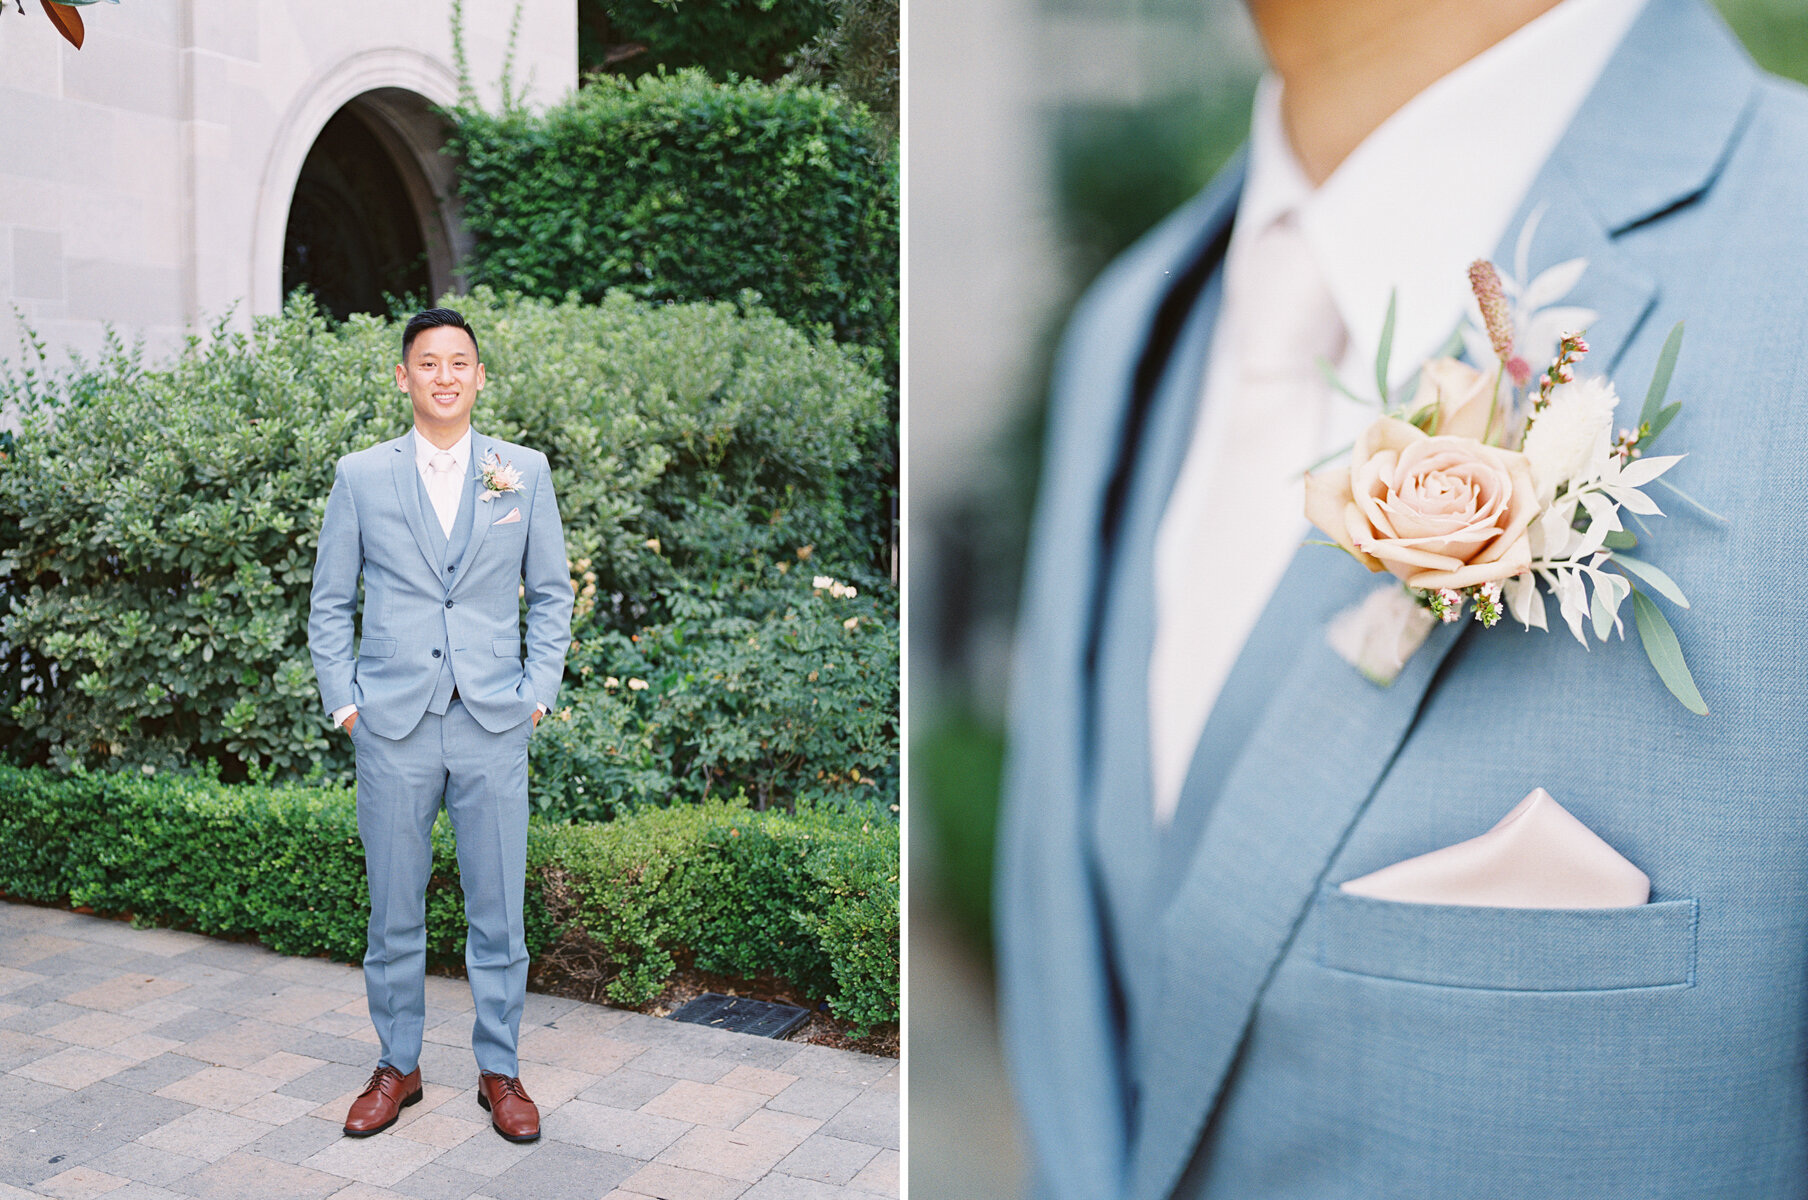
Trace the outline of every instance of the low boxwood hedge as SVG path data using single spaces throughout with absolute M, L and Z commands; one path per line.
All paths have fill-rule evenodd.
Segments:
M 581 938 L 615 973 L 606 990 L 615 1001 L 635 1005 L 656 995 L 685 951 L 704 969 L 748 975 L 769 971 L 828 1001 L 831 1011 L 861 1031 L 899 1017 L 898 826 L 835 809 L 753 812 L 739 798 L 624 815 L 604 824 L 531 824 L 525 908 L 529 953 L 537 956 L 558 938 Z M 364 952 L 368 907 L 353 791 L 337 786 L 222 782 L 206 775 L 58 773 L 0 764 L 0 893 L 27 900 L 70 904 L 215 935 L 254 937 L 278 952 L 358 961 Z M 428 903 L 428 955 L 442 964 L 462 961 L 465 924 L 453 838 L 444 816 L 434 830 L 434 865 Z
M 897 823 L 827 808 L 754 812 L 738 801 L 711 802 L 639 812 L 607 823 L 558 826 L 553 861 L 569 883 L 563 915 L 566 929 L 578 930 L 624 969 L 607 988 L 609 997 L 629 1004 L 651 997 L 672 969 L 674 949 L 688 949 L 701 969 L 745 976 L 769 970 L 812 995 L 828 996 L 832 1013 L 862 1029 L 899 1017 L 899 844 Z

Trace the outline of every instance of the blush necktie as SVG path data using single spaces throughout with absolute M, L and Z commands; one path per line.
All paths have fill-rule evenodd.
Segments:
M 456 520 L 456 513 L 460 489 L 456 471 L 457 463 L 453 455 L 447 451 L 438 451 L 429 459 L 428 490 L 442 531 L 449 538 Z
M 1347 343 L 1345 330 L 1311 248 L 1292 212 L 1264 227 L 1242 255 L 1232 254 L 1214 353 L 1232 355 L 1230 371 L 1213 371 L 1178 481 L 1163 517 L 1156 544 L 1156 629 L 1150 668 L 1150 724 L 1154 813 L 1158 826 L 1170 822 L 1196 745 L 1218 694 L 1271 592 L 1304 538 L 1302 472 L 1323 454 L 1332 397 L 1318 365 L 1321 358 L 1338 364 Z

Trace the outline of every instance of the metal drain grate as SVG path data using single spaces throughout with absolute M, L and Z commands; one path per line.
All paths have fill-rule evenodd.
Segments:
M 809 1015 L 808 1010 L 798 1007 L 715 993 L 704 993 L 671 1014 L 669 1019 L 764 1037 L 781 1038 L 806 1021 Z

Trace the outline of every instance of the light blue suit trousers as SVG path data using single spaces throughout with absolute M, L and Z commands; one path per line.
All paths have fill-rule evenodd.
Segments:
M 523 917 L 528 802 L 527 749 L 533 726 L 531 720 L 498 734 L 484 729 L 456 699 L 443 716 L 429 713 L 402 739 L 383 738 L 359 719 L 352 731 L 357 763 L 359 833 L 365 849 L 372 910 L 364 969 L 369 1010 L 380 1041 L 381 1061 L 406 1074 L 417 1067 L 424 1033 L 425 897 L 432 865 L 431 830 L 442 803 L 453 824 L 467 922 L 466 967 L 474 1004 L 473 1051 L 480 1070 L 518 1076 L 516 1049 L 528 964 Z

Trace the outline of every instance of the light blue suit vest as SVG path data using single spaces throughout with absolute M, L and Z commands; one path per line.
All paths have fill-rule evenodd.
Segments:
M 1063 346 L 1024 607 L 999 883 L 1002 1020 L 1043 1195 L 1068 1198 L 1616 1198 L 1801 1196 L 1808 1187 L 1808 625 L 1800 618 L 1808 573 L 1808 99 L 1757 72 L 1715 16 L 1694 0 L 1651 0 L 1526 198 L 1518 219 L 1545 205 L 1533 269 L 1580 255 L 1591 263 L 1571 301 L 1598 310 L 1588 366 L 1615 377 L 1631 424 L 1668 328 L 1686 317 L 1689 331 L 1669 394 L 1686 402 L 1664 449 L 1689 453 L 1674 481 L 1731 521 L 1722 526 L 1673 501 L 1639 552 L 1680 581 L 1695 607 L 1672 615 L 1712 715 L 1692 717 L 1663 689 L 1634 640 L 1583 650 L 1565 633 L 1441 626 L 1390 689 L 1372 687 L 1324 644 L 1324 623 L 1377 581 L 1335 549 L 1303 547 L 1234 670 L 1189 773 L 1173 829 L 1149 827 L 1146 692 L 1152 530 L 1171 483 L 1214 312 L 1216 273 L 1241 182 L 1240 163 L 1111 268 L 1083 302 Z M 1336 883 L 1482 832 L 1539 785 L 1652 877 L 1653 903 L 1632 910 L 1540 911 L 1405 905 L 1342 896 Z

